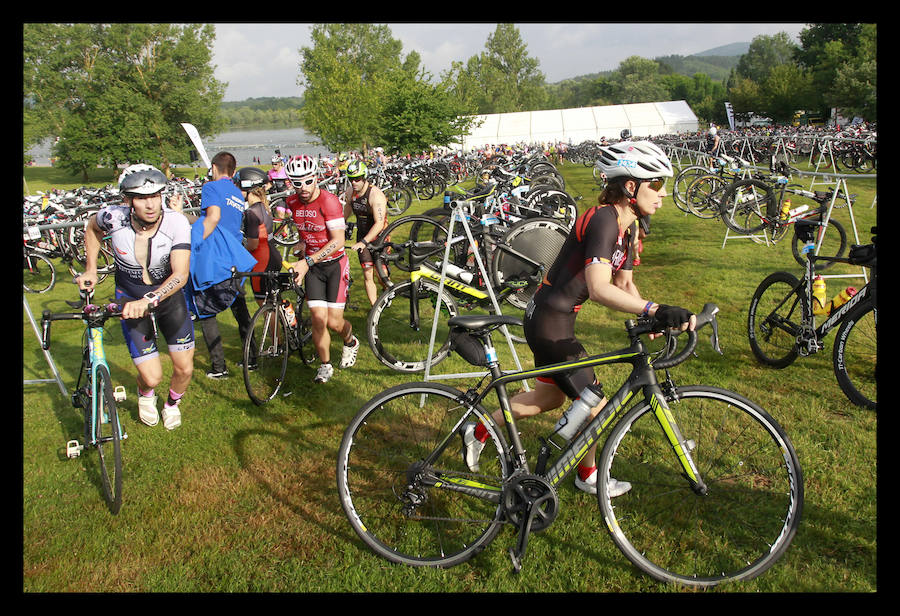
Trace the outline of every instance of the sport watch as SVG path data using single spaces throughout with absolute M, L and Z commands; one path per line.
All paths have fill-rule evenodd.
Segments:
M 148 292 L 142 297 L 150 303 L 150 306 L 155 307 L 159 304 L 160 299 L 160 295 L 155 292 Z
M 312 256 L 307 256 L 306 255 L 305 260 L 308 266 L 311 267 L 316 263 Z

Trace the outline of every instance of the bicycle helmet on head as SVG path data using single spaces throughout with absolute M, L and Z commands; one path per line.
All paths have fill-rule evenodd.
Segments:
M 348 178 L 352 178 L 365 177 L 367 173 L 367 167 L 364 162 L 358 160 L 354 160 L 349 163 L 346 170 L 347 176 Z
M 233 181 L 238 188 L 243 191 L 249 191 L 258 186 L 266 184 L 268 180 L 267 174 L 260 169 L 255 167 L 246 167 L 239 170 L 233 177 Z
M 290 158 L 285 167 L 285 172 L 290 180 L 295 181 L 310 175 L 316 173 L 317 169 L 317 165 L 316 160 L 308 155 L 298 155 Z
M 626 128 L 622 130 L 620 134 L 620 138 L 623 140 L 627 140 L 631 138 L 632 134 L 630 130 Z
M 627 179 L 645 180 L 663 177 L 670 177 L 674 175 L 672 165 L 667 155 L 656 145 L 648 141 L 624 141 L 617 144 L 599 147 L 600 157 L 596 164 L 610 181 L 620 178 Z
M 130 196 L 143 196 L 154 195 L 160 192 L 166 187 L 168 180 L 162 172 L 154 166 L 146 164 L 135 164 L 126 168 L 122 173 L 119 179 L 119 189 L 122 194 Z

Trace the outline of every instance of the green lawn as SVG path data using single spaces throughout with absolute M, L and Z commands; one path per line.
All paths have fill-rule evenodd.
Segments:
M 182 404 L 183 426 L 172 432 L 138 422 L 132 368 L 118 324 L 108 323 L 107 356 L 115 383 L 127 386 L 129 398 L 119 411 L 126 431 L 124 502 L 119 516 L 110 516 L 103 502 L 94 451 L 70 461 L 64 455 L 65 441 L 80 436 L 80 415 L 51 383 L 23 386 L 23 591 L 39 592 L 680 592 L 656 583 L 634 569 L 608 538 L 595 500 L 576 490 L 570 478 L 560 488 L 561 513 L 552 528 L 531 537 L 522 573 L 513 575 L 506 550 L 516 542 L 513 528 L 504 529 L 492 546 L 469 563 L 447 570 L 429 570 L 393 565 L 371 553 L 353 533 L 338 503 L 335 478 L 336 455 L 343 430 L 358 408 L 380 389 L 412 379 L 381 366 L 364 344 L 356 367 L 340 372 L 325 386 L 312 384 L 314 369 L 291 359 L 288 395 L 261 409 L 249 402 L 236 366 L 240 356 L 238 331 L 229 311 L 219 317 L 231 378 L 218 382 L 204 378 L 210 363 L 199 327 L 194 379 Z M 745 331 L 748 302 L 759 281 L 776 269 L 801 273 L 786 241 L 770 248 L 747 239 L 728 239 L 722 223 L 681 214 L 670 200 L 654 217 L 634 279 L 645 298 L 699 310 L 707 300 L 718 303 L 722 357 L 702 339 L 697 357 L 671 372 L 679 384 L 701 383 L 729 388 L 761 404 L 783 425 L 796 447 L 805 475 L 806 500 L 800 529 L 784 557 L 759 579 L 713 592 L 874 592 L 877 588 L 876 413 L 852 406 L 839 389 L 831 368 L 831 337 L 825 351 L 779 371 L 760 366 L 750 352 Z M 579 314 L 578 333 L 588 349 L 598 351 L 624 346 L 623 315 L 590 304 Z M 70 392 L 76 383 L 82 331 L 78 323 L 54 323 L 52 352 Z M 849 189 L 860 195 L 853 211 L 861 243 L 867 242 L 876 217 L 874 180 L 854 180 Z M 27 318 L 23 316 L 23 378 L 49 378 L 50 372 Z M 563 165 L 570 193 L 581 196 L 581 209 L 597 203 L 589 167 Z M 62 312 L 76 293 L 72 284 L 62 281 L 49 294 L 26 297 L 35 316 L 45 309 Z M 351 258 L 355 283 L 347 316 L 358 332 L 365 333 L 366 302 L 357 261 Z M 556 413 L 520 424 L 525 439 L 551 427 Z M 615 388 L 625 373 L 600 370 L 597 377 Z M 442 374 L 466 370 L 455 357 L 433 370 Z M 859 280 L 829 280 L 829 296 Z M 413 205 L 412 214 L 439 204 L 438 198 Z M 114 294 L 109 280 L 99 287 L 103 299 Z M 850 229 L 847 209 L 833 215 Z M 526 346 L 517 347 L 524 364 L 531 365 Z M 466 388 L 468 380 L 451 380 L 451 384 Z M 26 169 L 26 183 L 39 181 Z M 497 345 L 506 360 L 506 345 Z

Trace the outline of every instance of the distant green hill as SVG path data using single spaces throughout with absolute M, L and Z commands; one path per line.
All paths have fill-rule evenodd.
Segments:
M 691 56 L 739 56 L 743 55 L 749 51 L 750 43 L 748 42 L 738 42 L 717 47 L 693 54 Z

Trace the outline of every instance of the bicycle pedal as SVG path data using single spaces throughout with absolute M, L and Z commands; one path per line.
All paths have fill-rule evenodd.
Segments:
M 116 402 L 121 402 L 126 400 L 126 388 L 122 385 L 114 387 L 113 397 Z
M 77 440 L 69 440 L 66 445 L 66 452 L 67 458 L 72 458 L 79 457 L 83 447 Z

